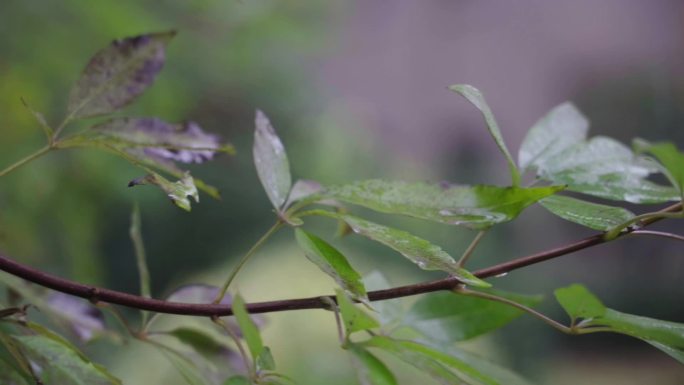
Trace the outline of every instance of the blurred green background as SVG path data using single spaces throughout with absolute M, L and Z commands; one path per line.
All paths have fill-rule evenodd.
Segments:
M 0 165 L 5 166 L 44 145 L 42 132 L 19 101 L 21 96 L 55 124 L 63 118 L 68 90 L 91 55 L 115 38 L 175 28 L 180 32 L 169 47 L 166 66 L 152 88 L 121 114 L 159 117 L 171 121 L 190 119 L 236 145 L 238 155 L 193 168 L 193 174 L 220 188 L 223 201 L 203 196 L 190 214 L 177 209 L 154 188 L 127 189 L 126 184 L 142 172 L 113 156 L 92 150 L 54 152 L 0 180 L 0 249 L 20 261 L 83 282 L 131 292 L 138 290 L 133 253 L 128 237 L 129 215 L 134 202 L 140 202 L 154 294 L 159 297 L 185 282 L 220 283 L 237 259 L 274 220 L 268 200 L 261 189 L 251 159 L 254 109 L 263 109 L 270 117 L 288 149 L 294 176 L 335 184 L 373 177 L 470 183 L 506 184 L 506 168 L 475 110 L 445 89 L 450 83 L 465 82 L 483 89 L 514 151 L 534 121 L 563 100 L 573 100 L 593 123 L 593 134 L 610 135 L 627 142 L 634 136 L 673 140 L 684 148 L 684 4 L 674 1 L 545 2 L 532 0 L 513 5 L 458 1 L 234 1 L 62 1 L 6 0 L 0 6 Z M 684 322 L 684 251 L 671 241 L 630 239 L 522 270 L 496 281 L 497 287 L 529 293 L 551 293 L 553 289 L 573 282 L 584 282 L 612 308 L 673 321 Z M 679 384 L 684 372 L 674 361 L 644 343 L 612 335 L 566 337 L 526 316 L 490 336 L 474 341 L 470 347 L 542 384 Z M 337 347 L 333 318 L 322 310 L 273 314 L 264 333 L 283 371 L 306 384 L 354 382 L 350 362 Z M 256 255 L 235 285 L 250 302 L 329 293 L 334 285 L 295 249 L 291 232 L 285 230 Z M 571 241 L 590 233 L 533 207 L 514 223 L 503 225 L 488 234 L 472 263 L 478 268 Z M 143 347 L 99 344 L 88 348 L 128 384 L 173 384 L 179 381 L 163 360 L 156 361 Z M 417 270 L 397 255 L 360 239 L 333 240 L 363 273 L 381 268 L 396 285 L 440 277 Z M 380 217 L 382 221 L 413 231 L 458 255 L 473 235 L 469 230 L 424 224 L 414 220 Z M 557 319 L 564 319 L 561 310 L 548 297 L 541 309 Z M 332 240 L 333 225 L 314 221 L 315 232 Z M 407 371 L 405 384 L 425 381 Z M 147 354 L 143 369 L 137 351 Z M 681 233 L 681 223 L 668 226 Z

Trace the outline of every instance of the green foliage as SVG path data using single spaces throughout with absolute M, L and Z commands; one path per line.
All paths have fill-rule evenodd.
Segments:
M 453 225 L 459 225 L 474 229 L 485 229 L 497 224 L 512 220 L 524 209 L 537 201 L 562 190 L 563 186 L 539 187 L 529 188 L 488 186 L 484 185 L 474 186 L 454 186 L 420 183 L 412 183 L 375 180 L 369 180 L 346 185 L 329 187 L 322 193 L 323 197 L 329 198 L 365 207 L 384 213 L 406 215 L 435 222 Z
M 338 289 L 336 292 L 336 296 L 338 308 L 344 322 L 345 329 L 347 336 L 352 333 L 360 331 L 367 330 L 379 327 L 380 325 L 378 321 L 354 304 L 354 302 L 348 297 L 344 291 Z
M 523 314 L 523 311 L 498 302 L 493 302 L 485 299 L 465 296 L 454 293 L 433 293 L 420 298 L 410 309 L 403 321 L 404 325 L 411 327 L 426 337 L 443 343 L 467 340 L 490 332 L 509 323 Z M 504 292 L 495 290 L 491 290 L 487 292 L 510 300 L 531 307 L 541 302 L 541 296 L 529 296 Z
M 580 318 L 589 319 L 602 316 L 606 310 L 604 305 L 585 287 L 578 284 L 573 285 L 555 290 L 554 294 L 557 300 L 568 314 L 571 318 L 573 323 Z
M 482 280 L 502 266 L 510 270 L 527 264 L 539 255 L 471 273 L 463 267 L 485 230 L 516 218 L 528 207 L 538 202 L 553 214 L 586 227 L 607 232 L 597 240 L 608 242 L 639 227 L 639 220 L 682 217 L 681 213 L 651 212 L 636 215 L 626 209 L 558 194 L 564 189 L 589 196 L 639 204 L 680 200 L 684 189 L 684 155 L 671 143 L 634 142 L 637 153 L 608 137 L 587 138 L 589 122 L 572 104 L 562 103 L 532 127 L 523 142 L 515 165 L 493 114 L 480 91 L 468 85 L 450 86 L 481 111 L 491 136 L 506 159 L 513 184 L 509 186 L 434 184 L 373 179 L 335 186 L 304 179 L 292 184 L 290 164 L 283 144 L 266 114 L 257 109 L 252 156 L 258 177 L 276 213 L 276 224 L 251 247 L 221 288 L 202 284 L 188 285 L 173 292 L 165 302 L 152 301 L 139 209 L 133 211 L 130 230 L 140 277 L 141 298 L 119 293 L 115 303 L 135 300 L 140 309 L 159 309 L 179 301 L 190 309 L 208 308 L 213 324 L 209 329 L 179 324 L 168 330 L 154 328 L 157 317 L 144 312 L 139 330 L 110 305 L 104 306 L 122 325 L 127 336 L 153 346 L 171 362 L 185 382 L 192 385 L 289 384 L 295 382 L 276 371 L 275 357 L 261 336 L 262 319 L 250 314 L 248 309 L 275 309 L 273 302 L 247 306 L 241 296 L 226 294 L 233 279 L 255 251 L 283 226 L 294 227 L 295 239 L 309 259 L 338 284 L 335 295 L 289 302 L 292 309 L 324 306 L 336 315 L 342 348 L 348 350 L 362 385 L 393 385 L 399 383 L 389 367 L 374 352 L 379 350 L 413 366 L 443 384 L 523 385 L 529 383 L 519 376 L 455 345 L 501 328 L 526 313 L 569 335 L 611 331 L 642 339 L 684 364 L 684 325 L 622 313 L 608 308 L 582 284 L 557 289 L 554 296 L 572 320 L 567 327 L 533 309 L 542 298 L 490 289 L 492 283 Z M 233 154 L 233 147 L 191 122 L 174 124 L 155 117 L 110 117 L 80 132 L 62 135 L 72 121 L 118 112 L 148 89 L 165 63 L 165 49 L 175 32 L 145 34 L 116 41 L 94 55 L 71 91 L 65 119 L 53 129 L 41 113 L 24 104 L 48 137 L 46 147 L 0 171 L 0 177 L 51 151 L 86 146 L 111 152 L 145 171 L 146 175 L 129 182 L 129 186 L 149 184 L 160 188 L 175 205 L 190 212 L 191 198 L 198 202 L 200 189 L 217 198 L 218 190 L 193 177 L 178 164 L 203 163 L 222 153 Z M 83 355 L 71 342 L 47 328 L 29 321 L 28 307 L 15 303 L 18 297 L 32 304 L 84 342 L 105 335 L 117 341 L 123 338 L 108 325 L 102 312 L 82 300 L 32 287 L 14 276 L 0 276 L 10 292 L 11 306 L 0 308 L 0 379 L 6 383 L 117 384 L 121 381 Z M 363 279 L 344 254 L 323 239 L 301 228 L 312 215 L 331 218 L 341 224 L 340 236 L 350 231 L 395 250 L 420 268 L 448 273 L 447 279 L 393 289 L 380 271 Z M 349 214 L 348 205 L 481 231 L 458 263 L 446 250 L 410 232 L 370 221 L 361 213 Z M 88 296 L 79 291 L 81 286 L 37 272 L 33 281 L 99 302 L 99 290 L 87 286 Z M 408 307 L 398 297 L 447 289 L 454 292 L 428 293 Z M 660 171 L 669 178 L 675 188 L 655 184 L 647 178 Z M 536 171 L 535 187 L 521 187 L 521 172 Z M 218 317 L 232 309 L 233 319 Z M 243 365 L 228 365 L 239 357 Z M 651 153 L 659 164 L 641 154 Z M 173 183 L 163 175 L 180 179 Z M 304 210 L 313 204 L 324 207 Z M 468 286 L 488 289 L 473 291 Z
M 489 132 L 502 153 L 506 158 L 511 176 L 513 186 L 520 186 L 520 173 L 504 141 L 499 127 L 490 108 L 486 102 L 482 93 L 476 88 L 470 85 L 460 84 L 462 85 L 453 85 L 449 87 L 452 91 L 459 93 L 480 110 L 487 124 Z
M 617 226 L 634 218 L 634 214 L 628 210 L 621 207 L 617 207 L 594 203 L 579 199 L 566 196 L 555 195 L 542 199 L 539 203 L 552 213 L 564 219 L 595 230 L 607 231 Z
M 344 289 L 355 298 L 363 300 L 367 300 L 366 290 L 359 274 L 349 263 L 343 254 L 322 239 L 301 229 L 295 229 L 296 240 L 305 251 L 306 257 L 320 268 L 324 272 L 330 276 Z

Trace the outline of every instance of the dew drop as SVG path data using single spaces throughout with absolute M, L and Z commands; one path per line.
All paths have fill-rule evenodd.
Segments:
M 504 277 L 508 275 L 508 272 L 503 272 L 505 273 L 501 273 L 494 276 L 496 278 L 500 278 Z

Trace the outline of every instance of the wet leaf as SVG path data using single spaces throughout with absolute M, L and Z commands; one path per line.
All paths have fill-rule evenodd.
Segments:
M 51 292 L 48 296 L 46 301 L 51 311 L 59 316 L 68 326 L 81 341 L 87 342 L 105 331 L 105 324 L 104 317 L 101 311 L 83 299 L 78 298 L 58 292 Z
M 364 220 L 360 218 L 349 215 L 337 215 L 337 217 L 345 221 L 352 229 L 356 233 L 383 244 L 395 250 L 425 270 L 439 270 L 447 272 L 460 280 L 461 282 L 478 287 L 490 287 L 490 284 L 476 277 L 471 273 L 464 269 L 459 267 L 456 262 L 446 251 L 424 239 L 418 237 L 404 231 L 388 227 Z
M 579 284 L 574 284 L 567 287 L 558 289 L 554 291 L 554 295 L 559 303 L 568 314 L 574 323 L 578 318 L 588 319 L 602 316 L 607 310 L 602 302 L 585 287 Z
M 507 160 L 512 180 L 512 184 L 515 186 L 520 186 L 520 173 L 502 137 L 500 129 L 490 108 L 481 92 L 476 88 L 470 85 L 462 84 L 449 86 L 449 89 L 460 94 L 475 106 L 482 114 L 487 124 L 490 133 L 500 150 Z
M 290 191 L 291 185 L 291 177 L 288 158 L 283 145 L 276 133 L 267 116 L 262 112 L 257 110 L 255 123 L 256 123 L 253 152 L 254 161 L 259 178 L 271 202 L 276 210 L 280 210 L 283 206 Z
M 68 103 L 68 113 L 73 118 L 85 118 L 114 112 L 129 104 L 152 84 L 157 74 L 163 67 L 165 60 L 165 47 L 175 34 L 174 30 L 169 32 L 154 33 L 117 40 L 93 56 L 71 91 Z
M 295 229 L 295 233 L 297 241 L 302 249 L 304 249 L 306 257 L 320 268 L 324 272 L 334 279 L 339 285 L 355 298 L 363 300 L 367 300 L 366 291 L 359 273 L 350 265 L 345 256 L 332 246 L 322 239 L 312 234 L 300 229 Z
M 353 359 L 352 362 L 356 370 L 361 385 L 396 385 L 397 381 L 395 377 L 385 364 L 367 350 L 360 346 L 353 343 L 349 345 L 348 349 L 352 354 Z
M 538 178 L 557 184 L 567 184 L 569 190 L 608 199 L 638 203 L 659 203 L 677 199 L 676 191 L 669 187 L 656 184 L 647 180 L 648 176 L 660 170 L 643 157 L 635 155 L 628 147 L 613 139 L 599 136 L 587 140 L 588 121 L 575 107 L 567 102 L 554 109 L 545 117 L 534 125 L 525 137 L 519 153 L 519 163 L 525 169 L 536 169 Z
M 555 195 L 542 199 L 539 203 L 548 210 L 554 214 L 564 219 L 595 230 L 606 231 L 634 217 L 634 214 L 624 208 L 599 204 L 594 203 L 566 196 Z
M 347 336 L 352 333 L 359 331 L 380 327 L 379 323 L 371 316 L 357 306 L 347 295 L 344 291 L 337 289 L 336 292 L 337 303 L 343 320 Z
M 530 129 L 521 145 L 518 156 L 519 167 L 524 170 L 532 168 L 543 168 L 548 161 L 572 146 L 585 141 L 589 127 L 589 122 L 583 114 L 571 103 L 565 102 L 551 110 L 546 116 L 541 119 Z
M 467 340 L 488 333 L 505 325 L 522 315 L 523 311 L 505 304 L 475 297 L 466 296 L 448 292 L 429 294 L 421 297 L 410 309 L 403 321 L 404 325 L 412 328 L 430 339 L 444 343 Z M 487 290 L 488 293 L 511 300 L 529 307 L 539 304 L 542 300 L 542 296 L 531 296 L 492 290 Z
M 131 181 L 128 185 L 130 187 L 149 184 L 155 185 L 162 189 L 176 206 L 187 211 L 191 211 L 191 205 L 189 197 L 194 198 L 195 202 L 199 202 L 199 198 L 198 191 L 194 183 L 192 176 L 188 173 L 180 180 L 175 182 L 171 182 L 157 173 L 152 173 L 142 177 Z
M 366 180 L 347 185 L 328 187 L 321 196 L 369 208 L 373 210 L 385 213 L 406 215 L 447 224 L 460 225 L 479 230 L 488 228 L 496 224 L 512 220 L 525 208 L 539 200 L 562 190 L 563 186 L 536 187 L 532 188 L 502 187 L 481 185 L 473 186 L 452 186 L 443 184 L 413 183 L 377 180 Z
M 197 123 L 187 122 L 179 124 L 171 124 L 157 118 L 114 118 L 92 127 L 93 140 L 105 141 L 111 145 L 124 148 L 139 148 L 152 157 L 167 159 L 183 163 L 201 163 L 211 160 L 219 152 L 234 153 L 234 148 L 230 145 L 221 143 L 217 135 L 205 133 Z

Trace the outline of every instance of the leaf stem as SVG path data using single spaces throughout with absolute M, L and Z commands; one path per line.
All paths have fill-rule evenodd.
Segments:
M 457 264 L 457 267 L 463 267 L 478 245 L 483 237 L 487 232 L 487 230 L 480 230 L 477 234 L 460 258 Z
M 630 226 L 641 222 L 652 221 L 653 219 L 668 218 L 676 219 L 677 218 L 684 218 L 684 210 L 681 209 L 677 212 L 654 212 L 638 215 L 616 226 L 604 234 L 604 239 L 608 240 L 612 240 L 616 238 L 622 231 Z
M 214 316 L 210 318 L 214 323 L 223 328 L 235 344 L 246 368 L 253 378 L 256 377 L 256 369 L 251 365 L 249 357 L 246 352 L 241 342 L 239 336 L 218 316 Z
M 636 230 L 632 232 L 631 233 L 631 234 L 638 235 L 646 235 L 657 236 L 665 238 L 667 238 L 680 241 L 684 241 L 684 236 L 672 233 L 666 232 L 647 230 Z
M 221 288 L 213 302 L 215 304 L 219 304 L 224 297 L 230 285 L 241 269 L 254 253 L 260 247 L 276 232 L 282 227 L 284 221 L 278 219 L 272 227 L 265 233 L 257 241 L 247 252 L 233 269 Z
M 454 291 L 455 293 L 489 300 L 501 303 L 511 306 L 528 313 L 560 331 L 567 334 L 577 334 L 576 329 L 568 327 L 533 309 L 524 305 L 506 298 L 487 293 L 471 290 L 459 285 Z
M 339 308 L 336 302 L 332 298 L 323 296 L 325 297 L 321 297 L 321 300 L 329 305 L 329 310 L 331 310 L 334 314 L 338 336 L 341 345 L 344 345 L 348 338 L 345 338 L 345 334 L 342 326 L 342 322 L 340 317 Z
M 27 156 L 12 164 L 1 171 L 0 172 L 0 177 L 4 176 L 27 163 L 36 159 L 44 155 L 53 149 L 50 145 L 46 145 L 46 146 Z

